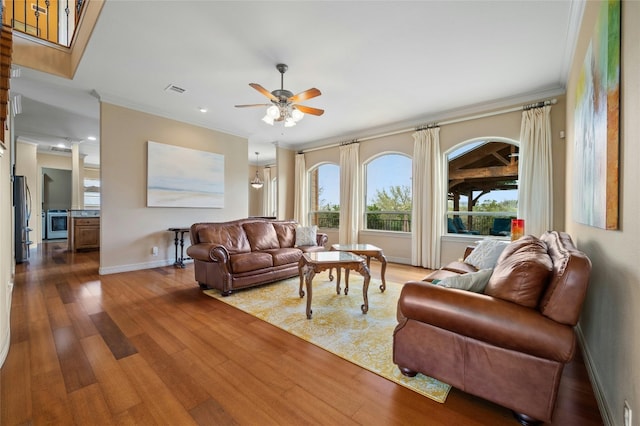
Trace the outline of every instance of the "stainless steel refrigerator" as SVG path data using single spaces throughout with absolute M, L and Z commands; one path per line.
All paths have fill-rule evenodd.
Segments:
M 22 263 L 29 260 L 30 234 L 29 221 L 31 213 L 31 195 L 27 184 L 27 180 L 25 176 L 14 176 L 13 191 L 15 234 L 15 257 L 16 263 Z

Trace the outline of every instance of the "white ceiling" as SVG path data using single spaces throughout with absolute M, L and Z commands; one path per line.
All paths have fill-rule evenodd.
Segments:
M 532 101 L 563 92 L 583 6 L 582 1 L 297 1 L 157 1 L 107 0 L 73 81 L 26 69 L 11 81 L 12 94 L 22 94 L 22 113 L 16 117 L 16 135 L 41 145 L 63 142 L 78 142 L 89 163 L 98 163 L 98 142 L 87 141 L 89 135 L 99 136 L 99 98 L 105 101 L 244 137 L 249 140 L 248 160 L 255 162 L 255 151 L 260 152 L 260 164 L 266 164 L 275 158 L 274 143 L 292 150 L 319 146 L 415 126 L 475 109 Z M 281 123 L 270 126 L 261 121 L 265 108 L 234 108 L 236 104 L 268 103 L 268 99 L 247 84 L 259 83 L 270 91 L 280 88 L 280 76 L 274 65 L 283 62 L 290 67 L 284 78 L 284 88 L 297 93 L 316 86 L 323 95 L 300 103 L 327 111 L 320 117 L 307 115 L 296 127 L 284 128 Z M 182 94 L 164 90 L 171 83 L 187 90 Z M 209 111 L 203 115 L 197 108 L 206 107 Z

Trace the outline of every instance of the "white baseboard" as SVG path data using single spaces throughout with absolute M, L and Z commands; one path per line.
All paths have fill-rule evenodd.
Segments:
M 588 347 L 585 343 L 585 340 L 579 324 L 575 328 L 579 343 L 582 350 L 585 365 L 590 381 L 592 385 L 595 397 L 605 426 L 614 426 L 614 422 L 611 415 L 611 411 L 604 394 L 600 380 Z
M 149 269 L 168 266 L 174 264 L 175 260 L 171 259 L 163 259 L 161 260 L 157 260 L 150 262 L 139 263 L 133 264 L 119 265 L 108 267 L 99 267 L 99 275 L 105 275 L 124 272 L 129 272 L 138 270 Z
M 10 327 L 9 323 L 6 324 L 8 324 L 5 336 L 2 340 L 2 346 L 0 349 L 0 368 L 4 363 L 8 354 L 10 347 Z

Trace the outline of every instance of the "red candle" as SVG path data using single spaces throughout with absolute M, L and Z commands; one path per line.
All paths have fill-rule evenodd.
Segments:
M 512 219 L 511 224 L 511 240 L 514 241 L 518 239 L 524 235 L 524 219 Z

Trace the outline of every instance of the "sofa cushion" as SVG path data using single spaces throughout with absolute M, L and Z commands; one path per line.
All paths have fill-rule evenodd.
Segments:
M 278 266 L 285 265 L 293 263 L 297 264 L 300 259 L 302 255 L 302 250 L 295 248 L 280 248 L 278 249 L 274 249 L 266 250 L 266 252 L 272 255 L 273 259 L 273 266 Z
M 272 249 L 281 247 L 275 230 L 271 222 L 263 221 L 259 221 L 257 222 L 249 222 L 242 225 L 245 231 L 250 244 L 252 251 L 260 251 L 268 249 Z
M 282 248 L 289 248 L 294 247 L 295 243 L 297 223 L 293 222 L 273 222 L 273 226 L 276 232 L 279 242 L 279 246 Z
M 480 241 L 471 253 L 465 258 L 464 262 L 473 266 L 477 269 L 489 269 L 494 267 L 502 252 L 509 243 L 508 241 L 487 238 Z
M 499 258 L 492 275 L 485 289 L 485 294 L 532 308 L 537 307 L 541 295 L 548 283 L 553 266 L 551 259 L 547 252 L 547 247 L 544 242 L 533 236 L 529 235 L 521 238 L 513 242 L 506 247 Z
M 230 224 L 228 225 L 224 225 L 208 226 L 200 228 L 198 232 L 198 238 L 201 243 L 206 243 L 220 245 L 224 246 L 230 254 L 250 252 L 251 248 L 245 232 L 240 224 Z
M 460 289 L 479 293 L 483 293 L 484 290 L 492 274 L 492 269 L 484 269 L 474 272 L 457 275 L 446 277 L 440 280 L 434 280 L 433 284 L 443 287 Z
M 317 225 L 311 226 L 298 226 L 296 229 L 296 235 L 295 246 L 317 246 Z
M 462 274 L 476 272 L 479 270 L 472 265 L 468 263 L 461 261 L 453 261 L 441 268 L 441 269 L 458 273 Z
M 273 266 L 273 260 L 271 254 L 264 252 L 253 252 L 249 253 L 243 253 L 235 254 L 230 256 L 230 263 L 232 271 L 234 274 L 259 270 L 259 269 L 268 268 Z

